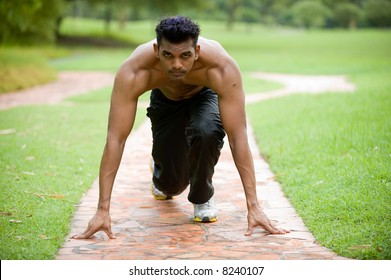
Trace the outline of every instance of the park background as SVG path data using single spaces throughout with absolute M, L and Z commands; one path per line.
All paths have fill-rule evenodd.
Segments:
M 251 73 L 258 71 L 266 72 L 315 75 L 345 75 L 356 87 L 354 94 L 332 93 L 310 96 L 301 94 L 249 105 L 247 111 L 258 141 L 262 156 L 266 158 L 289 199 L 320 244 L 345 257 L 359 259 L 391 259 L 391 78 L 391 35 L 391 1 L 387 0 L 301 0 L 221 0 L 209 1 L 71 0 L 0 0 L 0 92 L 7 93 L 47 83 L 56 79 L 60 71 L 109 71 L 114 73 L 137 45 L 154 38 L 154 28 L 159 18 L 169 15 L 182 14 L 193 18 L 200 23 L 203 36 L 219 41 L 237 61 L 242 71 L 245 89 L 248 94 L 280 88 L 280 84 L 253 78 Z M 0 255 L 0 259 L 53 259 L 68 233 L 75 206 L 97 176 L 100 158 L 105 141 L 110 88 L 106 88 L 69 99 L 57 105 L 24 106 L 0 111 Z M 144 119 L 146 113 L 139 109 L 138 124 Z

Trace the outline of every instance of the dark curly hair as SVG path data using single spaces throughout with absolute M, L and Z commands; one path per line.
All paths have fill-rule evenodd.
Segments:
M 163 38 L 167 40 L 172 43 L 180 43 L 185 41 L 191 38 L 193 41 L 194 48 L 197 45 L 198 37 L 200 33 L 200 29 L 199 25 L 191 20 L 190 18 L 182 16 L 175 16 L 173 17 L 169 17 L 162 19 L 155 29 L 157 41 L 158 45 L 160 45 Z

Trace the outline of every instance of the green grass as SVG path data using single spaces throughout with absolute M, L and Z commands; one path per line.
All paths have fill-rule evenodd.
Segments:
M 391 198 L 391 144 L 391 120 L 389 110 L 391 103 L 389 91 L 379 90 L 368 99 L 366 91 L 359 91 L 354 94 L 331 94 L 311 97 L 303 95 L 268 101 L 261 104 L 249 106 L 249 112 L 262 152 L 269 162 L 274 172 L 283 186 L 285 192 L 307 225 L 321 244 L 344 256 L 362 259 L 391 259 L 391 234 L 390 230 L 391 218 L 391 207 L 389 202 Z
M 106 88 L 83 96 L 70 98 L 71 104 L 67 103 L 49 106 L 37 106 L 23 107 L 0 111 L 0 131 L 8 130 L 12 133 L 0 135 L 0 169 L 3 170 L 0 179 L 1 192 L 0 197 L 0 210 L 2 214 L 0 220 L 0 259 L 53 259 L 69 230 L 69 224 L 76 205 L 97 176 L 101 153 L 102 153 L 106 134 L 110 89 Z
M 320 243 L 343 256 L 360 259 L 391 259 L 391 164 L 391 83 L 389 79 L 391 73 L 389 53 L 386 47 L 389 42 L 387 31 L 382 34 L 374 32 L 372 44 L 378 45 L 374 52 L 368 44 L 359 44 L 355 53 L 367 53 L 363 63 L 360 56 L 345 52 L 342 44 L 340 51 L 334 55 L 341 57 L 347 56 L 344 68 L 349 77 L 359 88 L 354 94 L 343 94 L 339 93 L 314 96 L 302 95 L 293 96 L 249 106 L 248 110 L 262 153 L 266 157 L 284 190 L 298 212 Z M 328 64 L 322 60 L 321 64 L 314 69 L 314 73 L 329 72 L 333 59 Z M 365 30 L 364 34 L 348 34 L 345 36 L 369 36 Z M 308 69 L 304 66 L 296 71 L 307 73 Z M 309 66 L 312 59 L 301 63 Z M 323 40 L 324 48 L 328 48 L 327 41 Z M 341 74 L 340 69 L 336 68 L 335 73 Z
M 131 53 L 133 49 L 108 49 L 86 48 L 77 48 L 72 50 L 71 55 L 67 57 L 62 57 L 55 59 L 51 60 L 49 63 L 51 67 L 59 71 L 89 71 L 93 70 L 98 71 L 108 71 L 115 72 L 118 70 L 119 66 Z
M 0 47 L 0 93 L 10 92 L 46 83 L 56 79 L 56 73 L 48 64 L 48 59 L 62 55 L 64 55 L 64 50 L 59 49 L 57 50 L 49 47 L 45 47 L 40 49 L 36 48 L 8 47 Z
M 201 22 L 202 35 L 219 40 L 238 62 L 243 73 L 246 93 L 277 89 L 280 84 L 255 80 L 249 76 L 252 71 L 310 74 L 344 74 L 357 85 L 357 92 L 347 94 L 297 95 L 250 105 L 248 111 L 262 154 L 266 157 L 288 197 L 320 243 L 343 256 L 360 259 L 391 259 L 390 177 L 391 163 L 391 116 L 390 51 L 391 37 L 388 30 L 331 31 L 327 30 L 306 32 L 292 29 L 268 29 L 254 26 L 250 33 L 244 25 L 238 24 L 232 32 L 226 32 L 223 23 Z M 89 94 L 72 98 L 72 104 L 64 103 L 53 106 L 32 106 L 0 111 L 0 131 L 9 130 L 9 134 L 0 134 L 0 168 L 4 170 L 0 176 L 1 200 L 0 239 L 1 259 L 52 259 L 69 230 L 69 222 L 75 205 L 96 176 L 106 133 L 109 88 Z M 57 70 L 93 70 L 116 71 L 120 63 L 131 53 L 132 49 L 100 49 L 75 47 L 68 49 L 70 56 L 51 59 L 50 66 Z M 153 22 L 128 23 L 124 33 L 113 28 L 113 34 L 136 44 L 153 38 Z M 95 21 L 78 22 L 68 18 L 63 27 L 64 34 L 84 36 L 94 34 L 102 36 L 103 25 Z

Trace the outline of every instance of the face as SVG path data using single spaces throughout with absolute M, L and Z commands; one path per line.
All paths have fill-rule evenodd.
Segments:
M 192 39 L 190 39 L 181 43 L 172 43 L 164 39 L 163 39 L 160 46 L 158 48 L 157 44 L 154 44 L 154 48 L 156 56 L 160 61 L 162 67 L 165 72 L 171 80 L 179 80 L 184 79 L 189 72 L 192 68 L 195 60 L 197 60 L 200 52 L 200 46 L 198 45 L 194 48 Z

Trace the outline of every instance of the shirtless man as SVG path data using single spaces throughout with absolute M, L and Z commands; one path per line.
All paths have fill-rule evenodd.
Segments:
M 116 75 L 112 93 L 107 140 L 101 162 L 99 178 L 99 200 L 97 210 L 84 233 L 74 236 L 74 238 L 88 238 L 98 231 L 103 231 L 111 238 L 115 238 L 111 228 L 111 220 L 109 212 L 111 196 L 114 180 L 120 163 L 126 140 L 133 127 L 136 113 L 138 98 L 144 93 L 151 90 L 151 101 L 146 113 L 151 121 L 153 138 L 152 161 L 152 195 L 157 199 L 169 199 L 183 192 L 190 183 L 188 199 L 194 206 L 194 220 L 200 222 L 213 222 L 217 220 L 217 212 L 212 199 L 214 192 L 212 181 L 214 167 L 218 160 L 223 143 L 223 137 L 227 134 L 230 148 L 244 188 L 248 212 L 248 227 L 245 235 L 251 235 L 255 227 L 260 227 L 273 234 L 283 234 L 289 231 L 276 228 L 264 213 L 259 204 L 256 191 L 256 182 L 253 161 L 248 142 L 246 128 L 245 97 L 239 67 L 218 42 L 199 37 L 200 30 L 198 25 L 186 17 L 177 16 L 164 19 L 156 26 L 156 39 L 138 47 L 120 68 Z

